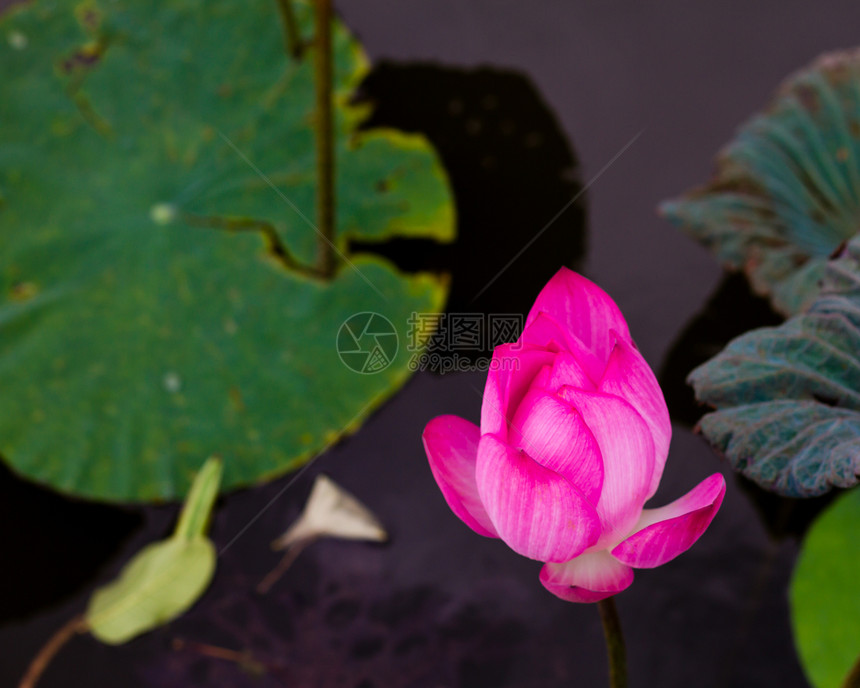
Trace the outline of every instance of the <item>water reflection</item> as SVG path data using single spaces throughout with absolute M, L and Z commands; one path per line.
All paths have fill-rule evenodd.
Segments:
M 541 287 L 562 264 L 577 268 L 586 249 L 586 208 L 583 194 L 570 203 L 581 191 L 577 156 L 554 115 L 526 75 L 487 68 L 464 70 L 429 64 L 380 64 L 365 80 L 354 100 L 372 104 L 373 112 L 365 127 L 392 127 L 425 135 L 438 151 L 452 183 L 458 220 L 458 239 L 452 246 L 429 241 L 399 239 L 379 244 L 353 242 L 352 251 L 370 251 L 383 255 L 407 271 L 427 270 L 450 273 L 452 280 L 447 312 L 465 314 L 526 314 Z M 487 355 L 492 348 L 486 344 L 480 348 L 455 352 L 472 360 Z

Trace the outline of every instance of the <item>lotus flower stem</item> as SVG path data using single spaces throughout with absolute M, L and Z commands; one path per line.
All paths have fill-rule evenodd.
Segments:
M 304 46 L 299 31 L 298 25 L 292 3 L 292 0 L 278 0 L 278 7 L 281 15 L 284 33 L 284 39 L 286 52 L 295 60 L 300 60 Z
M 77 634 L 86 632 L 87 624 L 83 614 L 74 617 L 56 631 L 42 647 L 29 666 L 26 673 L 19 684 L 18 688 L 34 688 L 50 662 L 63 646 Z
M 607 647 L 609 663 L 610 688 L 627 688 L 626 650 L 620 620 L 616 608 L 613 597 L 609 597 L 597 603 L 603 627 Z
M 860 656 L 858 656 L 857 660 L 844 682 L 842 688 L 860 688 Z
M 315 0 L 315 28 L 314 51 L 316 98 L 315 129 L 316 133 L 317 171 L 317 227 L 319 236 L 317 260 L 319 272 L 325 277 L 333 277 L 335 265 L 334 246 L 335 233 L 334 140 L 332 101 L 333 67 L 332 52 L 332 29 L 333 15 L 332 0 Z

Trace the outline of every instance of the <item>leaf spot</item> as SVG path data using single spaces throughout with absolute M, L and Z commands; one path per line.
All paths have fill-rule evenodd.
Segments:
M 7 37 L 8 43 L 14 50 L 24 50 L 28 45 L 28 39 L 26 35 L 19 31 L 11 31 Z
M 150 210 L 150 217 L 152 221 L 159 225 L 166 225 L 172 222 L 175 218 L 177 213 L 175 208 L 173 205 L 166 203 L 160 203 L 153 206 Z
M 15 283 L 11 289 L 11 300 L 20 302 L 30 300 L 38 294 L 39 290 L 36 284 L 32 282 L 28 282 L 27 281 Z
M 174 371 L 170 371 L 163 376 L 163 385 L 166 391 L 172 394 L 178 393 L 181 389 L 182 383 L 180 376 Z

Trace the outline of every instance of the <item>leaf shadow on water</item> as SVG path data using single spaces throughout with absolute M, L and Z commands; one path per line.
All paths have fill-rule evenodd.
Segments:
M 526 75 L 490 68 L 458 69 L 424 63 L 398 64 L 382 62 L 365 78 L 353 100 L 373 106 L 364 128 L 387 127 L 423 134 L 439 152 L 453 188 L 458 223 L 456 243 L 446 245 L 430 241 L 396 239 L 380 243 L 352 242 L 352 252 L 371 252 L 389 259 L 406 272 L 427 271 L 450 273 L 452 279 L 446 313 L 525 316 L 535 295 L 562 264 L 577 268 L 586 250 L 586 206 L 576 154 L 555 116 Z M 436 337 L 429 350 L 443 357 L 454 354 L 472 361 L 490 355 L 491 345 L 454 351 Z
M 108 560 L 118 553 L 125 541 L 143 526 L 144 519 L 142 511 L 70 498 L 20 478 L 11 471 L 0 460 L 0 523 L 5 524 L 0 534 L 0 549 L 4 558 L 3 577 L 4 589 L 15 592 L 0 598 L 0 625 L 54 607 L 79 591 L 93 579 Z

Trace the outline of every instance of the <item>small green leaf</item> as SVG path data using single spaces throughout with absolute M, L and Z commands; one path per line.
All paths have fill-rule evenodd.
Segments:
M 792 318 L 779 327 L 756 329 L 730 342 L 721 353 L 692 372 L 689 378 L 699 401 L 718 410 L 703 417 L 699 426 L 710 443 L 727 456 L 734 468 L 763 487 L 788 497 L 808 497 L 822 494 L 834 487 L 848 488 L 860 481 L 860 236 L 848 244 L 841 257 L 828 264 L 820 295 L 807 312 Z
M 86 615 L 89 629 L 96 638 L 108 644 L 120 644 L 172 620 L 189 609 L 209 585 L 215 569 L 216 554 L 212 543 L 204 538 L 181 539 L 173 538 L 148 545 L 129 562 L 117 580 L 97 591 L 91 599 Z
M 195 478 L 182 510 L 174 535 L 178 539 L 190 540 L 204 535 L 218 491 L 223 470 L 223 463 L 219 457 L 210 457 Z
M 770 298 L 775 308 L 787 316 L 800 312 L 814 300 L 827 259 L 840 244 L 857 233 L 860 216 L 860 49 L 822 56 L 812 66 L 788 78 L 766 111 L 749 120 L 717 158 L 717 170 L 710 183 L 660 207 L 664 215 L 710 249 L 724 266 L 736 270 L 744 270 L 756 292 Z
M 860 547 L 857 542 L 857 534 L 860 527 L 860 491 L 856 489 L 842 496 L 819 517 L 805 539 L 792 581 L 790 592 L 792 619 L 796 645 L 808 678 L 815 688 L 839 688 L 860 658 L 860 596 L 857 584 L 860 567 Z
M 216 553 L 212 544 L 204 535 L 218 491 L 223 462 L 213 457 L 206 462 L 196 477 L 185 503 L 174 534 L 166 540 L 148 545 L 134 556 L 125 566 L 117 579 L 96 591 L 91 598 L 86 614 L 86 619 L 89 629 L 95 637 L 108 644 L 120 644 L 172 620 L 190 608 L 208 586 L 215 571 Z

